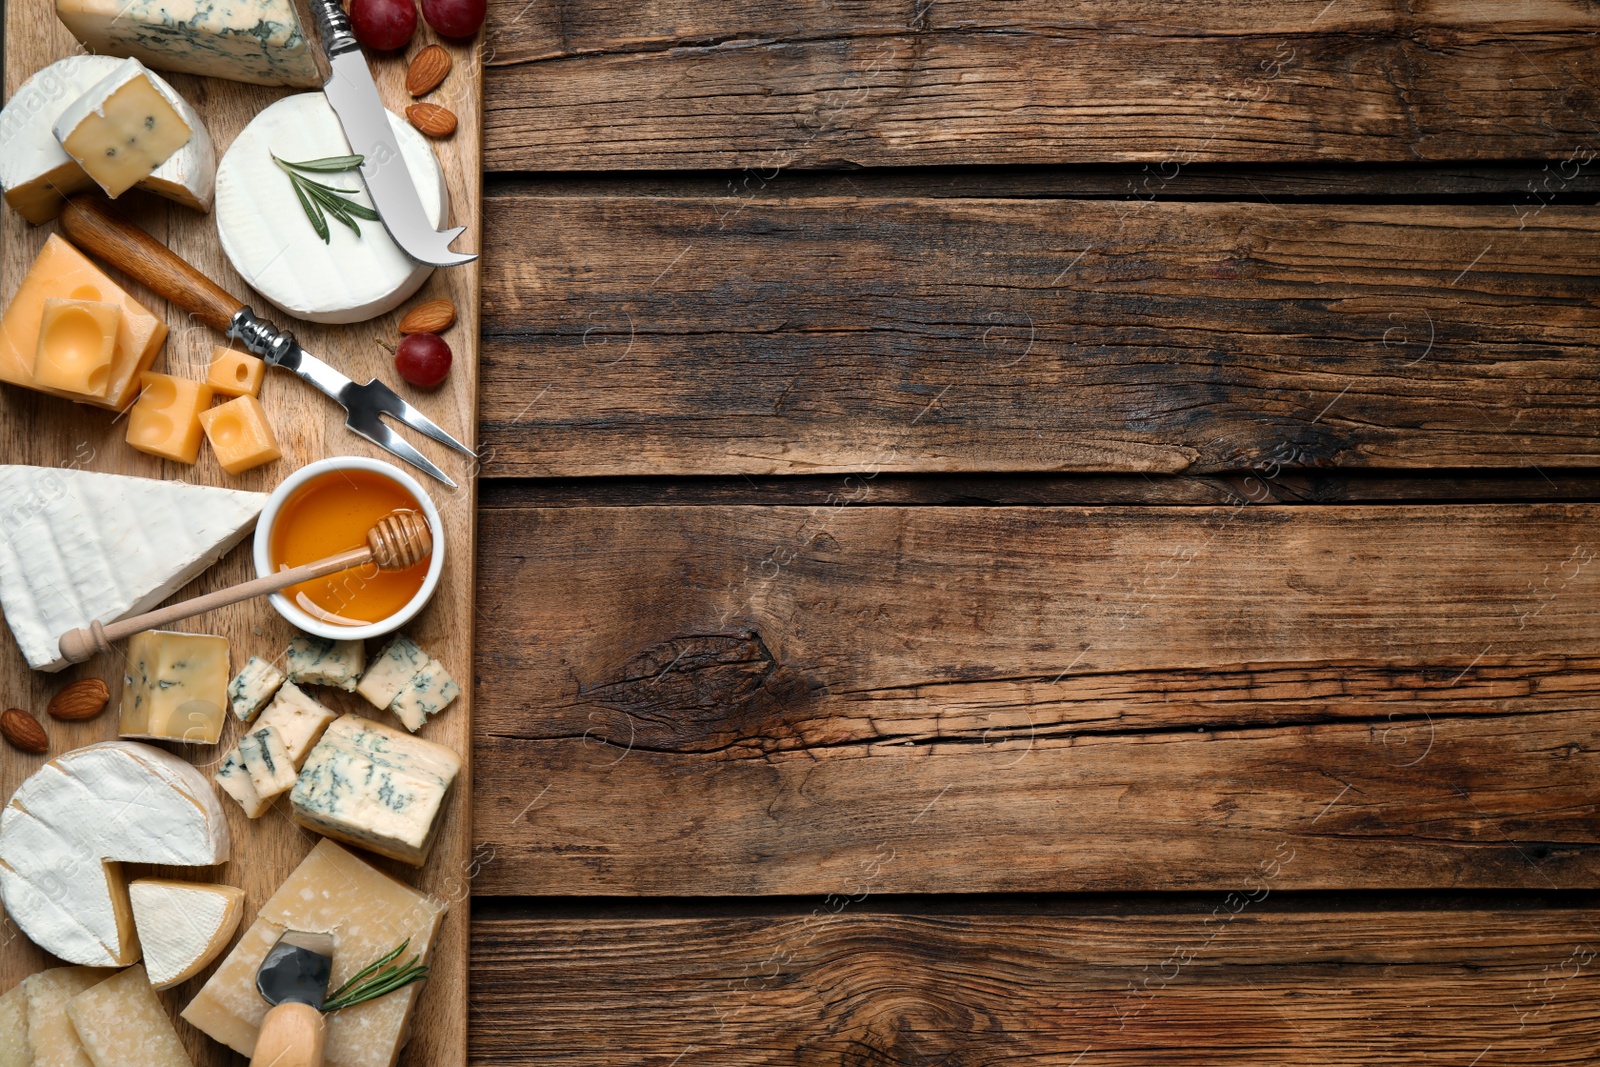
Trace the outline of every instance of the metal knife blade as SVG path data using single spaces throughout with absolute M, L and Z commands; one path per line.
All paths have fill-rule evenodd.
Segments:
M 430 224 L 384 108 L 365 57 L 350 30 L 349 20 L 338 0 L 311 0 L 310 6 L 318 24 L 331 70 L 323 91 L 341 123 L 352 152 L 365 157 L 360 169 L 375 207 L 390 235 L 407 254 L 422 262 L 438 266 L 455 266 L 473 261 L 477 255 L 452 251 L 448 245 L 465 230 L 465 226 L 437 232 Z
M 325 999 L 332 969 L 333 941 L 327 933 L 307 933 L 290 930 L 283 933 L 259 966 L 256 981 L 257 991 L 269 1004 L 276 1005 L 288 1002 L 305 1004 L 320 1010 Z

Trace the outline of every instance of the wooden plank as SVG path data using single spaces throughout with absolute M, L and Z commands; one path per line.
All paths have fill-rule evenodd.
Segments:
M 208 449 L 194 468 L 158 460 L 126 447 L 124 422 L 111 414 L 5 387 L 0 389 L 0 452 L 5 462 L 60 466 L 269 491 L 294 468 L 327 455 L 389 456 L 343 429 L 343 411 L 287 374 L 271 373 L 261 393 L 285 453 L 283 460 L 235 478 L 223 473 Z M 466 1062 L 468 907 L 464 885 L 471 863 L 471 767 L 462 772 L 430 863 L 423 871 L 364 855 L 397 877 L 447 899 L 452 906 L 436 945 L 431 985 L 419 1002 L 413 1039 L 401 1063 L 445 1067 Z M 475 440 L 479 268 L 475 265 L 437 272 L 415 299 L 449 296 L 460 308 L 460 324 L 449 333 L 456 363 L 448 384 L 429 394 L 400 384 L 389 359 L 372 341 L 373 336 L 394 337 L 398 312 L 354 328 L 296 322 L 256 298 L 256 311 L 294 332 L 304 346 L 354 378 L 383 377 L 454 435 L 470 444 Z M 472 657 L 476 473 L 456 455 L 429 443 L 422 448 L 463 485 L 455 492 L 424 477 L 446 525 L 447 559 L 438 596 L 408 629 L 465 680 Z M 435 145 L 448 181 L 452 216 L 471 231 L 459 244 L 471 248 L 481 232 L 481 74 L 472 45 L 444 41 L 456 61 L 450 80 L 433 97 L 459 114 L 456 135 Z M 309 850 L 316 839 L 291 824 L 281 802 L 273 813 L 253 823 L 226 799 L 234 845 L 233 860 L 214 876 L 247 889 L 247 920 Z M 54 676 L 29 671 L 7 630 L 0 640 L 0 700 L 42 714 L 50 696 L 75 677 L 104 676 L 114 693 L 112 710 L 86 724 L 49 723 L 54 755 L 115 736 L 122 673 L 115 662 L 93 662 Z M 247 301 L 254 296 L 220 252 L 213 219 L 133 192 L 118 207 L 219 283 Z M 14 0 L 4 6 L 6 97 L 41 66 L 82 49 L 56 18 L 51 0 Z M 171 83 L 197 106 L 221 155 L 252 116 L 288 91 L 172 74 Z M 265 602 L 228 608 L 179 627 L 229 637 L 236 668 L 251 654 L 278 657 L 293 631 Z M 136 284 L 128 285 L 140 300 L 165 318 L 172 332 L 155 369 L 200 378 L 221 335 L 194 323 Z M 8 209 L 0 209 L 0 298 L 9 299 L 55 223 L 33 228 Z M 0 990 L 51 962 L 7 920 L 0 920 Z M 471 693 L 427 729 L 427 735 L 470 757 Z M 247 542 L 180 595 L 194 595 L 254 577 Z M 45 761 L 0 745 L 0 797 L 8 798 L 21 780 Z M 237 1058 L 180 1020 L 177 1024 L 197 1067 L 221 1067 Z M 374 63 L 382 97 L 394 110 L 407 104 L 403 62 L 393 58 Z M 169 746 L 209 771 L 232 743 L 233 724 L 217 747 Z M 196 979 L 162 995 L 174 1015 L 204 983 Z M 363 700 L 319 690 L 339 710 L 372 713 Z M 422 26 L 416 48 L 435 38 Z
M 755 1 L 710 5 L 681 0 L 544 5 L 498 0 L 491 9 L 486 165 L 493 170 L 662 169 L 1160 161 L 1179 166 L 1204 161 L 1547 159 L 1593 158 L 1599 147 L 1592 115 L 1600 73 L 1590 37 L 1600 23 L 1593 8 L 1574 0 L 1461 5 L 1435 0 L 1400 8 L 1374 0 L 1327 5 L 1326 0 L 1217 5 L 1194 1 L 1128 5 L 1099 0 L 1017 2 L 865 0 L 823 6 Z
M 1281 877 L 1282 888 L 1592 887 L 1600 883 L 1594 778 L 1600 771 L 1600 626 L 1593 603 L 1600 580 L 1593 505 L 1298 508 L 859 508 L 844 496 L 823 507 L 494 509 L 483 513 L 478 611 L 494 623 L 480 644 L 475 830 L 495 856 L 473 885 L 475 894 L 719 895 L 841 892 L 873 860 L 895 855 L 874 882 L 874 892 L 1123 891 L 1233 887 L 1283 841 L 1300 857 Z
M 1593 913 L 1566 909 L 1343 909 L 1298 913 L 1278 909 L 1265 873 L 1259 886 L 1156 912 L 1024 915 L 887 915 L 843 896 L 823 899 L 798 914 L 741 918 L 548 919 L 515 913 L 474 922 L 474 1063 L 491 1064 L 697 1063 L 794 1065 L 1031 1062 L 1108 1067 L 1256 1062 L 1315 1067 L 1352 1067 L 1403 1062 L 1563 1063 L 1587 1061 L 1600 1037 L 1592 1006 L 1600 984 Z
M 1600 394 L 1592 341 L 1600 316 L 1592 297 L 1599 208 L 1555 205 L 1524 219 L 1499 206 L 1358 206 L 836 197 L 635 199 L 496 196 L 485 306 L 483 431 L 494 475 L 543 476 L 951 471 L 1205 472 L 1327 466 L 1393 468 L 1594 466 L 1600 457 Z

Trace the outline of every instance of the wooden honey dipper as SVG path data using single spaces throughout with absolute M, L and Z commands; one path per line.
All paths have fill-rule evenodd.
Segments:
M 111 652 L 112 643 L 146 630 L 158 628 L 217 608 L 281 590 L 292 585 L 370 563 L 376 564 L 381 570 L 400 570 L 414 565 L 432 555 L 433 541 L 431 530 L 425 518 L 412 510 L 396 510 L 383 517 L 368 533 L 365 546 L 162 608 L 105 625 L 98 621 L 63 634 L 59 642 L 60 653 L 69 663 L 82 663 L 98 652 Z

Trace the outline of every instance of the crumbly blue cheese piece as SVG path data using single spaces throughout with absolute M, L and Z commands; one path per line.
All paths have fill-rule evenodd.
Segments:
M 105 55 L 137 58 L 150 67 L 263 85 L 285 85 L 311 88 L 321 85 L 314 57 L 292 0 L 56 0 L 56 11 L 62 22 L 91 51 Z
M 240 738 L 237 748 L 245 769 L 258 795 L 267 801 L 292 789 L 297 776 L 293 760 L 279 732 L 275 727 L 268 726 L 253 731 Z
M 337 641 L 300 634 L 292 640 L 285 656 L 290 680 L 299 684 L 326 685 L 352 692 L 356 690 L 365 665 L 365 648 L 361 640 Z
M 272 699 L 285 680 L 285 676 L 278 668 L 259 657 L 252 656 L 241 671 L 229 684 L 228 696 L 232 712 L 240 721 L 247 722 L 253 719 Z
M 356 691 L 378 709 L 388 708 L 412 680 L 430 661 L 430 655 L 404 634 L 396 634 L 381 650 L 356 687 Z
M 425 862 L 437 833 L 444 804 L 462 761 L 452 749 L 349 714 L 333 724 L 311 754 L 291 793 L 292 816 L 298 824 L 332 838 L 418 867 Z
M 461 689 L 437 659 L 433 659 L 416 674 L 390 705 L 390 709 L 411 732 L 419 731 L 429 717 L 440 712 L 461 694 Z
M 216 772 L 215 781 L 222 790 L 240 804 L 247 818 L 257 819 L 271 807 L 271 800 L 260 795 L 244 765 L 239 749 L 235 747 L 228 754 Z
M 283 684 L 271 705 L 260 715 L 255 724 L 256 730 L 271 726 L 277 729 L 296 767 L 303 766 L 305 759 L 329 725 L 337 718 L 337 714 L 298 688 L 294 682 L 290 681 Z

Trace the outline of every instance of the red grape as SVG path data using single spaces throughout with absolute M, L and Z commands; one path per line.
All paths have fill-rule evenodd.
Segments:
M 396 351 L 395 362 L 397 371 L 404 380 L 413 385 L 424 388 L 436 387 L 445 380 L 451 368 L 452 354 L 449 345 L 435 333 L 417 333 L 405 336 L 400 342 Z
M 484 21 L 486 13 L 486 0 L 421 0 L 423 16 L 431 27 L 440 34 L 447 37 L 469 37 L 476 33 Z
M 404 48 L 411 40 L 417 26 L 417 14 L 414 0 L 352 0 L 349 12 L 353 32 L 360 43 L 373 50 L 388 51 Z

